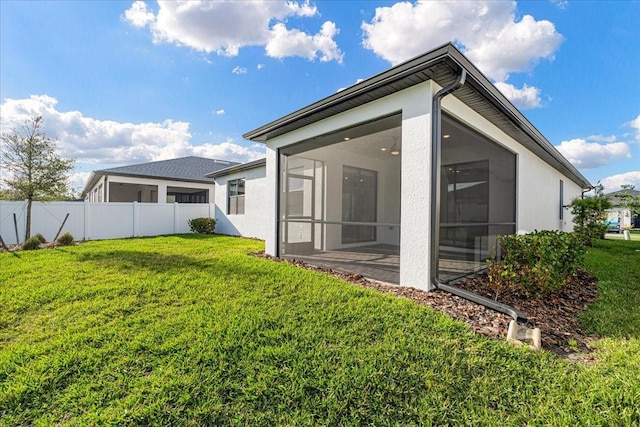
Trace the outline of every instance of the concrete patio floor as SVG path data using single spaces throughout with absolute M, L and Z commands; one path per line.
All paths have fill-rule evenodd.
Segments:
M 310 255 L 287 255 L 283 258 L 300 260 L 308 264 L 331 269 L 345 273 L 360 274 L 366 278 L 381 282 L 398 285 L 400 281 L 399 265 L 400 259 L 398 246 L 381 244 L 354 248 L 320 252 Z M 484 262 L 479 262 L 456 259 L 443 253 L 440 262 L 440 280 L 452 280 L 481 269 L 485 266 Z

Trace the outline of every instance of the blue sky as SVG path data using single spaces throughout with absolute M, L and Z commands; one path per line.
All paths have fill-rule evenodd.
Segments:
M 191 155 L 238 161 L 252 160 L 264 156 L 264 147 L 241 139 L 242 134 L 451 40 L 499 87 L 543 134 L 594 183 L 602 180 L 606 191 L 616 191 L 624 182 L 640 186 L 640 2 L 636 1 L 403 2 L 383 1 L 238 1 L 158 3 L 154 1 L 1 1 L 0 6 L 0 126 L 5 132 L 33 115 L 44 115 L 47 133 L 58 140 L 60 155 L 78 158 L 71 185 L 81 188 L 91 170 Z

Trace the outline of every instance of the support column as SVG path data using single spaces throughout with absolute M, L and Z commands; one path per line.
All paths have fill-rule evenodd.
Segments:
M 279 240 L 278 233 L 278 211 L 277 206 L 279 187 L 279 178 L 277 149 L 267 146 L 266 155 L 266 182 L 272 184 L 268 190 L 266 201 L 264 208 L 265 215 L 270 215 L 272 219 L 269 222 L 269 227 L 266 231 L 265 236 L 265 253 L 274 256 L 277 254 L 277 249 Z
M 159 182 L 158 186 L 158 190 L 157 196 L 158 198 L 157 203 L 159 204 L 163 204 L 167 203 L 167 185 Z
M 411 103 L 403 107 L 402 119 L 401 200 L 400 267 L 400 284 L 430 291 L 429 251 L 431 243 L 430 226 L 431 139 L 431 107 L 432 85 L 429 81 L 419 89 L 411 99 Z

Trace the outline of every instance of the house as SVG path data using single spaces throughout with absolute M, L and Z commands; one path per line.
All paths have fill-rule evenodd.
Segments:
M 217 218 L 222 232 L 247 235 L 245 229 L 261 230 L 268 255 L 297 258 L 314 264 L 361 274 L 376 279 L 427 290 L 483 267 L 499 235 L 546 229 L 571 231 L 571 213 L 563 206 L 592 186 L 506 98 L 454 45 L 448 43 L 245 134 L 245 139 L 266 144 L 267 156 L 264 162 L 235 166 L 212 174 L 218 186 L 216 193 Z
M 215 179 L 216 190 L 215 196 L 216 233 L 234 235 L 266 239 L 272 217 L 265 210 L 265 206 L 269 199 L 268 194 L 270 190 L 266 178 L 266 159 L 263 158 L 255 161 L 231 166 L 211 173 L 206 176 Z
M 206 176 L 209 173 L 232 166 L 238 163 L 192 156 L 168 160 L 158 161 L 93 171 L 90 176 L 84 190 L 85 200 L 92 202 L 117 202 L 178 203 L 208 203 L 214 201 L 214 179 Z
M 636 215 L 625 205 L 624 200 L 619 196 L 627 195 L 633 198 L 637 198 L 640 197 L 640 191 L 632 189 L 623 189 L 608 194 L 607 196 L 611 202 L 612 208 L 607 211 L 607 221 L 613 221 L 618 222 L 621 230 L 633 228 L 640 228 L 640 215 Z

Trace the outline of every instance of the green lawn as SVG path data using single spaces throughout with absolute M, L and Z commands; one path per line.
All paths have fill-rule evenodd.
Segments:
M 595 364 L 573 364 L 545 352 L 535 352 L 473 334 L 467 327 L 414 302 L 351 285 L 333 277 L 247 255 L 264 247 L 260 242 L 229 237 L 188 235 L 167 237 L 93 242 L 73 247 L 0 255 L 0 425 L 381 425 L 562 425 L 640 425 L 640 321 L 637 315 L 639 288 L 640 241 L 605 242 L 587 255 L 591 271 L 611 275 L 635 262 L 632 271 L 603 281 L 603 298 L 589 312 L 584 321 L 607 338 L 598 342 L 599 351 Z

